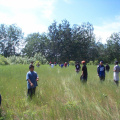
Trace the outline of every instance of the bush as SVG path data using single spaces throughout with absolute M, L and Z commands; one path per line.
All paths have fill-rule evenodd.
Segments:
M 6 59 L 5 57 L 0 55 L 0 65 L 8 65 L 9 64 Z
M 98 65 L 99 63 L 98 59 L 97 61 L 96 59 L 94 62 L 94 65 Z
M 75 61 L 69 61 L 69 65 L 75 65 Z
M 88 65 L 93 65 L 95 63 L 93 61 L 89 61 Z
M 40 61 L 41 64 L 46 64 L 47 62 L 46 57 L 45 59 L 45 55 L 44 57 L 41 53 L 36 53 L 34 57 L 36 61 Z
M 30 58 L 26 56 L 23 57 L 19 56 L 11 56 L 7 58 L 8 63 L 11 64 L 30 64 L 31 61 L 35 62 L 38 61 L 42 64 L 46 64 L 47 62 L 46 58 L 45 57 L 40 54 L 42 53 L 37 53 L 37 55 L 36 53 L 34 57 L 30 57 Z

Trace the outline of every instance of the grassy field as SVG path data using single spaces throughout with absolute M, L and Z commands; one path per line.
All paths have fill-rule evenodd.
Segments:
M 82 73 L 76 74 L 74 66 L 70 66 L 69 68 L 65 68 L 61 69 L 60 67 L 56 67 L 52 68 L 49 66 L 45 65 L 35 69 L 39 76 L 39 83 L 38 81 L 39 86 L 37 87 L 36 96 L 32 100 L 28 100 L 26 96 L 27 88 L 26 78 L 26 74 L 28 70 L 28 65 L 13 65 L 9 66 L 0 66 L 0 92 L 2 96 L 3 102 L 2 100 L 2 105 L 0 109 L 0 119 L 11 120 L 67 120 L 120 120 L 120 88 L 115 85 L 113 81 L 113 66 L 111 66 L 111 70 L 106 76 L 106 81 L 101 83 L 97 75 L 96 66 L 88 66 L 88 80 L 87 84 L 82 84 L 79 78 Z

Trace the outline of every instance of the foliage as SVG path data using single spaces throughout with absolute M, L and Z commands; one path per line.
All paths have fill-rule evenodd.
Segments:
M 46 60 L 45 56 L 40 53 L 36 53 L 34 56 L 34 57 L 38 62 L 39 60 L 41 64 L 46 64 L 47 60 Z
M 34 53 L 39 53 L 39 52 L 46 57 L 48 61 L 55 62 L 60 63 L 58 62 L 63 62 L 72 60 L 76 61 L 80 61 L 84 59 L 89 61 L 90 57 L 90 56 L 87 55 L 91 53 L 89 52 L 95 49 L 91 48 L 90 49 L 90 45 L 95 43 L 94 40 L 94 36 L 93 32 L 94 28 L 93 28 L 92 24 L 88 23 L 84 23 L 80 25 L 75 25 L 72 27 L 70 27 L 70 23 L 66 20 L 63 20 L 62 23 L 57 24 L 57 23 L 55 20 L 48 28 L 48 32 L 47 34 L 43 34 L 35 33 L 28 35 L 26 39 L 26 44 L 25 48 L 22 49 L 23 54 L 28 56 L 31 57 L 32 57 L 36 54 Z
M 23 38 L 23 34 L 21 28 L 20 28 L 13 24 L 8 26 L 3 24 L 0 25 L 0 54 L 5 55 L 3 56 L 8 57 L 14 55 L 20 55 L 26 56 L 30 58 L 35 56 L 36 52 L 38 55 L 39 53 L 47 59 L 47 61 L 51 61 L 53 63 L 55 62 L 60 63 L 73 60 L 74 61 L 80 61 L 85 60 L 88 64 L 90 60 L 91 61 L 99 60 L 97 61 L 103 60 L 105 64 L 106 63 L 113 63 L 115 58 L 120 62 L 120 36 L 120 32 L 111 34 L 111 36 L 107 39 L 107 43 L 105 44 L 102 43 L 98 40 L 96 38 L 94 34 L 94 28 L 92 24 L 88 22 L 87 23 L 83 23 L 80 25 L 74 24 L 72 27 L 68 20 L 63 20 L 59 23 L 58 24 L 55 20 L 49 27 L 48 25 L 48 31 L 49 32 L 40 34 L 41 33 L 34 33 L 30 34 L 25 38 Z M 42 62 L 41 58 L 37 58 L 40 59 L 37 61 L 41 61 L 43 65 L 46 62 Z M 24 43 L 24 44 L 21 43 L 25 42 Z
M 43 55 L 48 55 L 46 53 L 47 47 L 48 43 L 47 45 L 48 41 L 47 43 L 48 40 L 46 34 L 34 33 L 33 34 L 29 34 L 26 39 L 25 42 L 26 40 L 26 45 L 24 49 L 23 47 L 22 53 L 27 56 L 29 57 L 33 57 L 36 53 L 41 53 Z
M 9 64 L 4 56 L 0 55 L 0 65 L 8 65 Z
M 40 61 L 41 64 L 46 64 L 47 61 L 46 58 L 39 53 L 38 54 L 36 53 L 34 57 L 30 57 L 30 58 L 26 56 L 23 57 L 19 56 L 11 56 L 7 58 L 8 63 L 11 64 L 30 64 L 31 61 L 35 62 L 36 61 Z
M 113 62 L 116 58 L 120 63 L 120 33 L 113 33 L 110 37 L 109 39 L 108 37 L 107 43 L 106 54 L 105 59 L 106 57 L 108 61 L 111 62 Z
M 89 61 L 88 65 L 94 65 L 94 62 L 93 61 Z
M 0 27 L 0 54 L 2 54 L 6 57 L 8 57 L 8 56 L 17 54 L 19 49 L 18 49 L 20 46 L 20 42 L 21 42 L 23 38 L 23 34 L 21 28 L 18 27 L 14 24 L 8 26 L 3 24 L 1 24 Z
M 98 65 L 99 63 L 98 59 L 97 61 L 96 59 L 94 62 L 94 65 Z
M 75 61 L 69 61 L 70 66 L 71 65 L 75 65 Z

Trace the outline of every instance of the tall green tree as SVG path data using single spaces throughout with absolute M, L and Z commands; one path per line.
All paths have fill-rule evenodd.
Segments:
M 120 32 L 118 33 L 113 33 L 110 37 L 109 39 L 108 37 L 107 44 L 107 51 L 106 51 L 108 58 L 109 63 L 110 61 L 114 61 L 114 59 L 117 59 L 119 62 L 120 58 Z
M 22 51 L 23 55 L 28 55 L 26 56 L 32 57 L 37 53 L 41 53 L 43 55 L 47 55 L 48 49 L 47 51 L 48 39 L 45 33 L 42 34 L 38 33 L 32 33 L 34 34 L 30 34 L 26 37 L 25 41 L 26 41 L 25 49 L 24 47 Z
M 1 24 L 0 27 L 0 54 L 2 54 L 6 57 L 11 55 L 15 55 L 17 52 L 17 50 L 16 50 L 19 46 L 19 44 L 23 38 L 23 34 L 21 28 L 20 28 L 13 24 L 8 26 L 7 26 L 3 24 Z
M 80 26 L 76 25 L 73 26 L 72 31 L 72 46 L 73 44 L 72 49 L 72 58 L 73 60 L 77 60 L 80 61 L 84 59 L 85 60 L 89 60 L 89 52 L 90 48 L 89 50 L 92 41 L 93 41 L 94 34 L 93 33 L 94 28 L 93 28 L 92 24 L 88 23 L 85 23 Z

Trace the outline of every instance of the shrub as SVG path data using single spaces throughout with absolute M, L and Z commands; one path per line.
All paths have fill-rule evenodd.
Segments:
M 94 65 L 98 65 L 99 63 L 98 59 L 97 61 L 96 59 L 94 62 Z
M 69 65 L 75 65 L 75 61 L 69 61 Z
M 93 65 L 94 64 L 93 61 L 89 61 L 88 65 Z
M 40 53 L 36 53 L 34 57 L 36 60 L 36 61 L 40 61 L 41 64 L 46 64 L 47 60 L 46 60 L 45 56 L 44 56 Z
M 35 62 L 38 61 L 42 64 L 46 64 L 47 62 L 46 58 L 45 57 L 44 55 L 43 57 L 41 53 L 36 53 L 34 57 L 30 57 L 30 58 L 26 56 L 23 57 L 19 56 L 11 56 L 7 58 L 8 63 L 11 64 L 30 64 L 31 61 Z
M 4 56 L 0 55 L 0 65 L 8 65 L 9 64 Z

